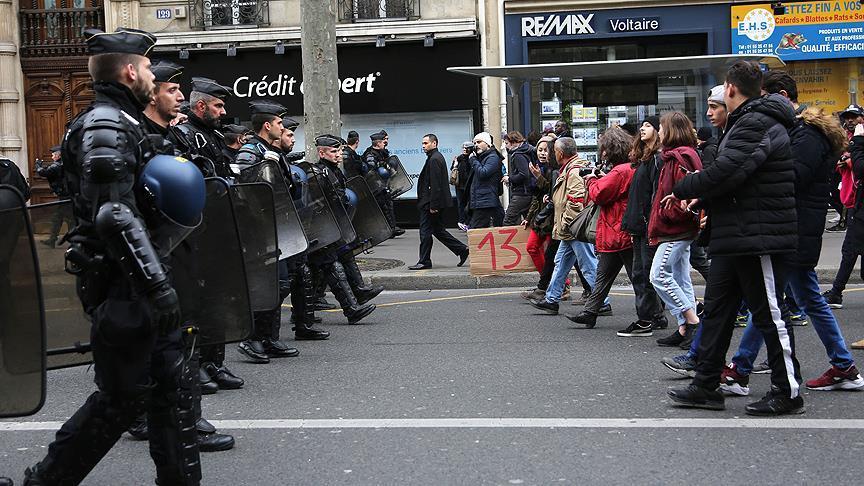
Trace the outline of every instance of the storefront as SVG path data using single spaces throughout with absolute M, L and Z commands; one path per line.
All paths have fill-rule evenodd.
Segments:
M 770 3 L 735 6 L 731 6 L 732 49 L 734 53 L 776 55 L 787 64 L 786 71 L 797 80 L 800 103 L 823 108 L 829 112 L 838 112 L 851 103 L 862 102 L 858 92 L 863 77 L 864 61 L 858 58 L 864 57 L 864 7 L 857 1 L 839 2 L 781 2 L 782 13 L 774 14 L 774 7 Z
M 539 64 L 728 54 L 730 44 L 728 27 L 729 4 L 673 7 L 597 10 L 592 11 L 509 14 L 505 16 L 506 64 Z M 613 124 L 636 124 L 646 116 L 672 110 L 684 111 L 698 126 L 708 125 L 703 115 L 705 92 L 716 80 L 709 75 L 673 71 L 668 74 L 644 79 L 623 77 L 598 83 L 586 83 L 580 78 L 565 79 L 553 77 L 531 82 L 521 93 L 521 127 L 527 133 L 544 130 L 562 119 L 570 126 L 582 152 L 592 159 L 598 134 Z

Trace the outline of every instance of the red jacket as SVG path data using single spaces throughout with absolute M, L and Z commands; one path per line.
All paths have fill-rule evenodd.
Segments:
M 630 185 L 636 169 L 629 163 L 622 163 L 613 167 L 609 173 L 601 178 L 587 178 L 589 200 L 600 206 L 600 215 L 598 219 L 596 238 L 596 252 L 616 252 L 628 249 L 633 246 L 630 234 L 621 230 L 621 224 L 627 204 Z
M 649 244 L 653 246 L 665 241 L 678 241 L 696 238 L 699 228 L 699 216 L 681 208 L 679 204 L 674 204 L 669 208 L 660 207 L 660 201 L 666 196 L 672 193 L 674 185 L 686 176 L 688 172 L 694 172 L 702 169 L 701 159 L 693 147 L 682 146 L 672 149 L 664 149 L 661 155 L 663 163 L 658 179 L 658 187 L 653 200 L 648 230 Z

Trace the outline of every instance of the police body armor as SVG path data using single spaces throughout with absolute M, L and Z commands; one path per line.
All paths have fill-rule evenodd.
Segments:
M 218 131 L 205 126 L 202 121 L 194 115 L 190 115 L 187 122 L 176 125 L 172 133 L 177 134 L 175 144 L 181 152 L 185 149 L 189 153 L 183 153 L 185 157 L 195 162 L 203 172 L 206 177 L 216 176 L 231 179 L 236 175 L 230 169 L 231 161 L 226 158 L 224 151 L 226 145 L 222 134 Z

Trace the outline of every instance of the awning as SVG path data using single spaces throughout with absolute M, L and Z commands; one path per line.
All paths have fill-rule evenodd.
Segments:
M 764 64 L 771 69 L 778 69 L 786 64 L 776 56 L 729 54 L 731 55 L 715 55 L 657 58 L 607 61 L 493 66 L 469 66 L 449 67 L 448 71 L 472 76 L 501 78 L 511 82 L 536 80 L 547 78 L 578 79 L 601 79 L 672 74 L 687 71 L 699 74 L 714 74 L 719 79 L 725 78 L 725 71 L 737 60 L 750 60 Z

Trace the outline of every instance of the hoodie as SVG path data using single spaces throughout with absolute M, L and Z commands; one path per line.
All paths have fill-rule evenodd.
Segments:
M 508 172 L 510 189 L 512 195 L 531 195 L 534 182 L 534 178 L 529 169 L 529 163 L 537 160 L 536 155 L 536 149 L 531 145 L 524 141 L 520 146 L 508 151 L 509 166 L 509 172 Z

